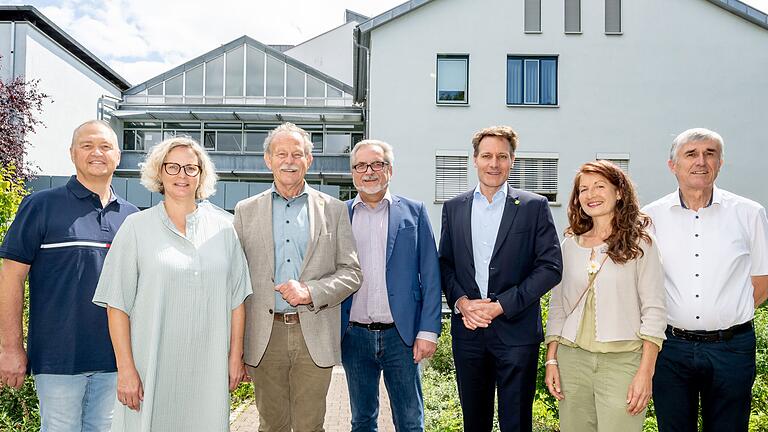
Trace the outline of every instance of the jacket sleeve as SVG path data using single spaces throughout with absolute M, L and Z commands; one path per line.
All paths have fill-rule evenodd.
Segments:
M 440 266 L 433 231 L 423 202 L 419 208 L 418 237 L 419 271 L 421 284 L 422 302 L 419 330 L 440 334 L 441 326 L 441 314 L 442 296 L 440 274 Z
M 456 275 L 456 259 L 454 253 L 453 246 L 454 246 L 451 235 L 451 218 L 448 211 L 449 207 L 449 202 L 443 205 L 442 218 L 441 235 L 439 249 L 439 259 L 442 287 L 445 294 L 448 306 L 452 310 L 454 310 L 456 301 L 467 294 L 458 282 Z
M 511 319 L 534 303 L 539 302 L 540 298 L 560 282 L 562 275 L 562 255 L 552 215 L 544 198 L 537 202 L 539 209 L 537 220 L 533 254 L 535 255 L 533 269 L 527 277 L 516 287 L 506 290 L 497 296 L 506 317 Z
M 362 273 L 358 259 L 346 204 L 337 207 L 335 216 L 337 220 L 335 252 L 335 272 L 321 279 L 304 281 L 311 293 L 312 303 L 309 308 L 317 313 L 327 307 L 334 307 L 358 290 L 362 282 Z

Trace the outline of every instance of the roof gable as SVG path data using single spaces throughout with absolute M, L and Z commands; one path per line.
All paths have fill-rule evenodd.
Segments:
M 241 46 L 251 47 L 255 49 L 266 53 L 270 57 L 284 63 L 332 86 L 346 93 L 352 93 L 352 87 L 316 69 L 285 54 L 281 51 L 247 36 L 243 36 L 197 57 L 185 63 L 126 90 L 123 94 L 132 95 L 140 93 L 165 81 L 217 58 Z
M 98 74 L 121 90 L 124 90 L 130 87 L 130 83 L 118 74 L 97 57 L 89 51 L 55 24 L 33 6 L 16 6 L 0 5 L 0 21 L 8 20 L 13 21 L 25 21 L 29 23 L 45 34 L 93 70 Z

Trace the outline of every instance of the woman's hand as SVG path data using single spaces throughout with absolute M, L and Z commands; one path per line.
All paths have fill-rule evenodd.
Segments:
M 639 369 L 635 375 L 629 387 L 627 397 L 627 412 L 632 416 L 642 413 L 647 406 L 652 395 L 652 379 L 653 373 L 646 372 L 641 369 Z
M 564 398 L 561 388 L 560 383 L 560 378 L 558 366 L 557 364 L 549 364 L 545 366 L 545 382 L 550 393 L 554 397 L 559 401 L 562 401 Z
M 244 364 L 241 357 L 230 356 L 229 361 L 229 391 L 234 391 L 241 382 L 249 381 L 249 377 L 247 376 Z
M 117 386 L 117 393 L 118 399 L 122 404 L 135 411 L 139 411 L 141 402 L 143 401 L 143 386 L 139 375 L 135 367 L 130 368 L 126 368 L 118 369 Z

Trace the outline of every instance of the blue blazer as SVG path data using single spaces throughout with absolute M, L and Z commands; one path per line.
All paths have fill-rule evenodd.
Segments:
M 441 334 L 441 286 L 439 262 L 433 233 L 424 204 L 393 194 L 389 212 L 388 236 L 386 256 L 386 280 L 390 309 L 397 329 L 404 342 L 409 346 L 413 345 L 415 338 L 419 331 L 426 331 Z M 354 295 L 349 297 L 342 303 L 341 316 L 341 325 L 342 339 L 348 324 Z M 347 202 L 351 221 L 353 217 L 353 199 Z
M 539 195 L 515 189 L 510 186 L 489 266 L 488 297 L 501 303 L 504 313 L 492 321 L 487 330 L 507 345 L 539 344 L 543 339 L 540 298 L 560 282 L 562 274 L 562 257 L 558 237 L 546 198 Z M 456 300 L 465 295 L 470 299 L 480 299 L 481 294 L 475 278 L 471 228 L 471 216 L 474 189 L 458 196 L 443 204 L 442 227 L 439 252 L 443 287 L 449 307 L 453 311 Z M 454 339 L 475 339 L 480 332 L 466 329 L 459 314 L 452 314 L 451 331 Z

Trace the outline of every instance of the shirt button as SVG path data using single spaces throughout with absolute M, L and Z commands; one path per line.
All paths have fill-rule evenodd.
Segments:
M 288 239 L 287 238 L 286 243 L 290 243 L 290 239 Z
M 699 254 L 697 253 L 696 252 L 695 257 L 699 257 Z
M 700 319 L 700 316 L 696 316 L 696 319 Z
M 699 277 L 699 274 L 695 274 L 696 277 Z
M 694 296 L 697 298 L 699 298 L 699 295 L 697 294 Z
M 699 237 L 699 234 L 695 234 L 695 237 Z
M 699 219 L 699 216 L 697 215 L 696 214 L 695 219 Z
M 288 205 L 287 203 L 287 207 L 290 207 L 291 206 L 290 202 Z M 697 216 L 697 218 L 698 218 L 698 217 Z
M 289 224 L 291 222 L 288 220 L 286 220 L 286 224 Z
M 287 262 L 289 263 L 292 261 L 289 259 L 287 259 Z

